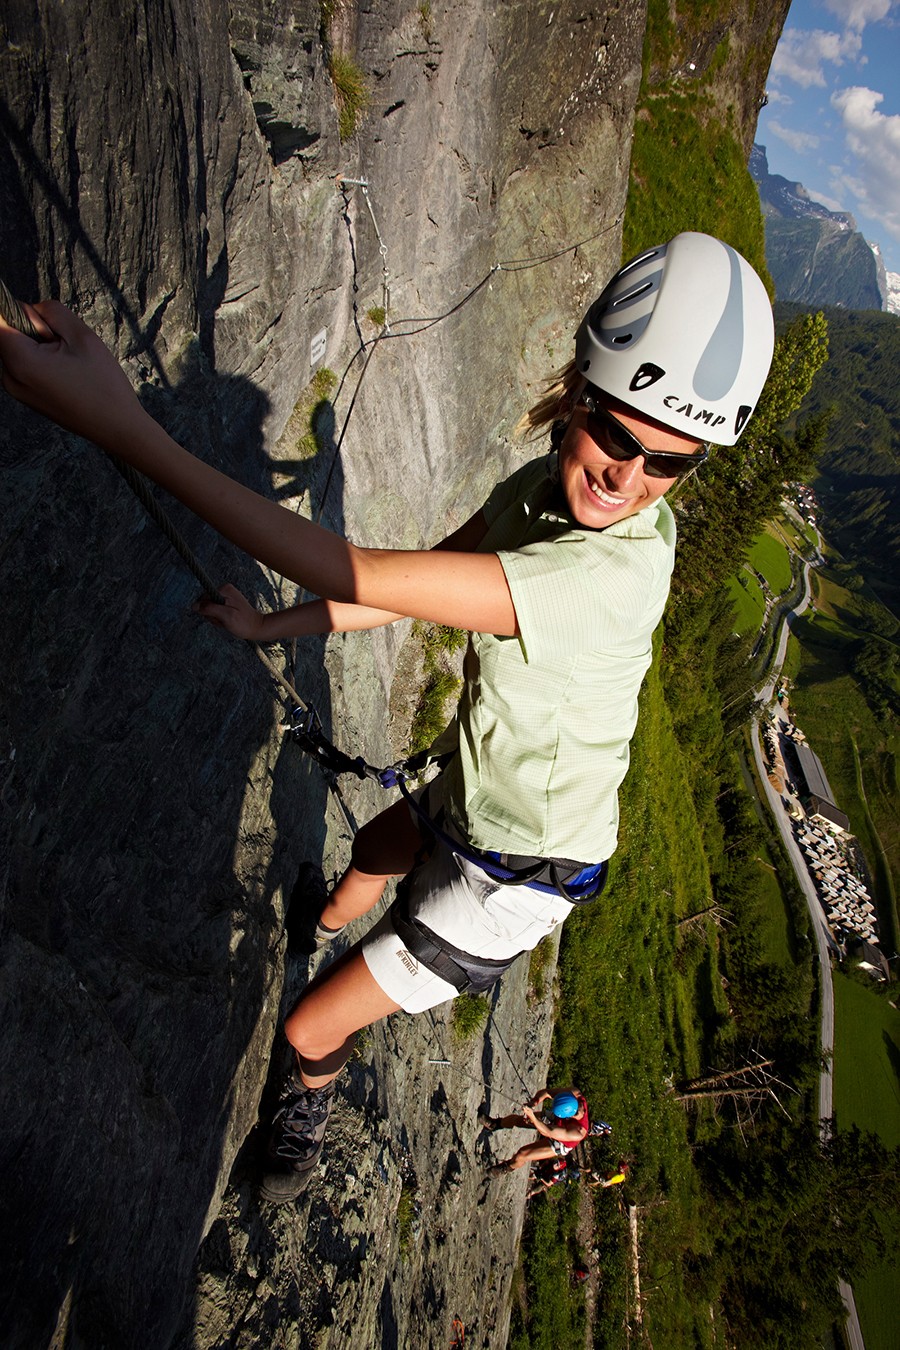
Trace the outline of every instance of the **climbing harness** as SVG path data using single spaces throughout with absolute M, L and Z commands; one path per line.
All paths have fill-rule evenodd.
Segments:
M 324 734 L 315 708 L 296 709 L 285 729 L 307 754 L 316 759 L 330 784 L 340 774 L 347 773 L 379 782 L 384 788 L 397 787 L 410 808 L 420 819 L 426 838 L 438 839 L 453 853 L 471 861 L 500 886 L 517 885 L 551 895 L 557 894 L 572 904 L 586 904 L 599 896 L 607 879 L 608 863 L 587 866 L 568 860 L 527 857 L 478 850 L 445 831 L 423 802 L 409 791 L 408 782 L 430 762 L 429 751 L 380 771 L 360 757 L 352 758 L 333 745 Z M 450 985 L 459 993 L 484 991 L 492 987 L 522 953 L 518 952 L 501 959 L 488 959 L 459 948 L 445 937 L 431 930 L 410 907 L 411 882 L 416 869 L 399 882 L 396 898 L 388 911 L 392 928 L 409 954 L 430 972 Z
M 387 789 L 397 787 L 428 833 L 441 841 L 452 852 L 471 861 L 500 885 L 524 886 L 548 895 L 557 895 L 575 905 L 590 903 L 600 895 L 607 881 L 608 863 L 588 864 L 571 860 L 517 855 L 477 849 L 449 833 L 409 790 L 408 783 L 433 762 L 428 751 L 382 769 L 370 765 L 360 756 L 352 758 L 333 745 L 324 734 L 317 712 L 310 704 L 295 709 L 285 729 L 304 751 L 316 759 L 327 775 L 353 774 L 361 779 L 372 779 Z
M 524 886 L 548 895 L 556 894 L 573 905 L 587 904 L 599 897 L 605 885 L 608 872 L 608 863 L 584 864 L 569 860 L 537 857 L 479 850 L 447 833 L 423 809 L 417 799 L 410 794 L 402 777 L 396 781 L 401 792 L 429 830 L 454 852 L 472 862 L 502 886 Z
M 389 910 L 391 925 L 407 951 L 431 972 L 454 987 L 458 993 L 469 992 L 482 992 L 492 987 L 509 968 L 521 953 L 501 959 L 490 959 L 475 956 L 456 947 L 445 938 L 435 933 L 411 912 L 409 906 L 409 876 L 399 884 L 397 897 Z

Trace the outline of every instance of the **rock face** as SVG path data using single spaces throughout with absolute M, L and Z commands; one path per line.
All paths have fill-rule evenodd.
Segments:
M 343 867 L 350 836 L 317 771 L 280 737 L 281 701 L 251 650 L 202 627 L 188 609 L 198 586 L 101 456 L 2 399 L 4 641 L 1 1010 L 4 1328 L 8 1346 L 447 1345 L 459 1316 L 469 1345 L 503 1345 L 524 1180 L 487 1183 L 476 1150 L 475 1112 L 491 1082 L 490 1108 L 504 1111 L 541 1083 L 551 1027 L 546 1004 L 529 1004 L 524 966 L 505 981 L 486 1035 L 453 1050 L 446 1018 L 396 1018 L 372 1032 L 343 1081 L 327 1162 L 305 1201 L 280 1213 L 260 1206 L 252 1190 L 255 1126 L 282 999 L 293 999 L 310 971 L 284 958 L 283 909 L 303 857 Z M 154 414 L 205 459 L 366 543 L 429 543 L 467 517 L 520 451 L 508 436 L 534 382 L 566 359 L 572 323 L 617 260 L 645 13 L 641 2 L 584 8 L 573 1 L 320 7 L 309 0 L 154 0 L 127 7 L 104 0 L 11 0 L 0 18 L 0 255 L 4 279 L 23 299 L 52 293 L 69 302 L 112 343 Z M 401 631 L 302 643 L 294 678 L 341 744 L 375 762 L 391 758 L 384 728 Z M 390 331 L 368 364 L 339 455 L 301 456 L 293 410 L 322 361 L 347 378 L 335 400 L 341 422 L 386 298 Z M 242 558 L 174 504 L 166 505 L 208 571 L 272 605 L 294 602 L 293 589 Z M 356 132 L 342 143 L 327 52 L 350 55 L 367 79 L 370 104 Z M 374 788 L 348 789 L 347 801 L 360 820 L 378 808 Z
M 855 309 L 883 309 L 884 271 L 879 255 L 857 230 L 852 214 L 833 211 L 811 198 L 802 184 L 789 182 L 783 176 L 769 174 L 765 147 L 755 144 L 748 164 L 758 187 L 766 225 L 766 257 L 779 300 L 814 306 L 823 304 Z

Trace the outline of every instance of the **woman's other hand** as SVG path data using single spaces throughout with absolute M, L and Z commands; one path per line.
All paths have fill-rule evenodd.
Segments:
M 207 597 L 198 600 L 192 607 L 194 612 L 238 638 L 260 642 L 265 640 L 265 616 L 257 611 L 236 587 L 227 583 L 219 589 L 225 603 L 221 604 Z

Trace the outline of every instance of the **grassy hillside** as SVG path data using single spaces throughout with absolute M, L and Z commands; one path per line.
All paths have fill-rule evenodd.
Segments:
M 734 629 L 739 634 L 755 634 L 759 629 L 764 618 L 765 603 L 762 590 L 755 576 L 746 569 L 741 569 L 739 573 L 729 578 L 728 583 L 729 598 L 732 604 L 734 615 Z
M 751 566 L 766 578 L 770 591 L 775 595 L 780 595 L 789 589 L 791 581 L 791 572 L 790 559 L 783 541 L 772 528 L 763 532 L 755 538 L 747 554 L 747 558 Z
M 843 974 L 835 978 L 836 1048 L 834 1070 L 835 1113 L 840 1128 L 855 1126 L 876 1132 L 889 1146 L 900 1146 L 900 1093 L 896 1067 L 900 1059 L 900 1012 L 884 998 Z M 867 1350 L 897 1350 L 898 1340 L 895 1306 L 900 1264 L 896 1262 L 879 1262 L 854 1284 L 854 1294 L 863 1325 Z

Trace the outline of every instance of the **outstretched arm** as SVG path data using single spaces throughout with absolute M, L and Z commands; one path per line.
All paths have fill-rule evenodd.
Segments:
M 517 632 L 515 608 L 497 555 L 452 550 L 407 551 L 360 548 L 241 485 L 184 450 L 144 411 L 120 367 L 98 337 L 57 301 L 27 307 L 48 340 L 39 344 L 12 330 L 0 319 L 0 354 L 6 391 L 61 425 L 126 460 L 172 494 L 239 547 L 269 567 L 325 599 L 478 631 L 514 636 Z
M 198 600 L 194 606 L 195 611 L 214 624 L 237 637 L 259 642 L 269 642 L 321 633 L 367 630 L 395 622 L 403 616 L 395 612 L 328 600 L 315 599 L 284 609 L 265 613 L 258 611 L 233 585 L 223 585 L 220 590 L 224 605 L 206 597 Z M 435 550 L 475 551 L 487 529 L 487 521 L 480 510 L 460 528 L 435 546 Z

